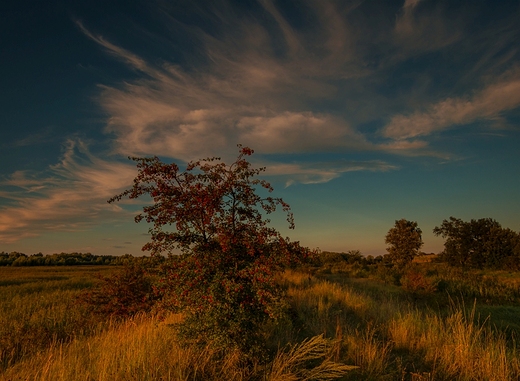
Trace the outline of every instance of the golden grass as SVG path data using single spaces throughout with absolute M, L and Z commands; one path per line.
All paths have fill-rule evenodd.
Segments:
M 252 367 L 244 367 L 244 359 L 239 352 L 231 352 L 224 355 L 214 352 L 211 348 L 182 347 L 176 342 L 174 332 L 170 326 L 178 317 L 172 314 L 167 321 L 160 321 L 153 317 L 141 316 L 116 325 L 94 337 L 77 339 L 70 343 L 56 345 L 11 367 L 0 379 L 5 380 L 48 381 L 118 381 L 135 380 L 146 381 L 151 380 L 241 380 L 260 379 L 268 381 L 295 380 L 327 380 L 340 377 L 353 368 L 331 360 L 329 355 L 333 349 L 333 343 L 322 336 L 313 337 L 278 353 L 267 367 L 257 363 Z M 316 364 L 309 367 L 309 363 L 317 360 Z
M 305 340 L 299 344 L 290 347 L 288 351 L 282 351 L 277 354 L 270 366 L 270 370 L 265 379 L 267 381 L 300 381 L 323 380 L 335 379 L 344 375 L 349 371 L 358 367 L 341 364 L 331 360 L 330 356 L 334 351 L 334 347 L 339 344 L 324 338 L 322 334 Z M 323 359 L 319 365 L 309 368 L 307 366 L 310 362 Z
M 179 315 L 171 315 L 165 320 L 143 315 L 120 323 L 112 322 L 93 323 L 70 303 L 80 288 L 88 286 L 88 275 L 69 274 L 60 278 L 52 272 L 49 281 L 40 272 L 10 277 L 1 287 L 0 306 L 0 336 L 16 353 L 11 355 L 1 347 L 5 370 L 0 375 L 0 380 L 68 381 L 171 380 L 256 380 L 260 381 L 299 380 L 326 380 L 340 377 L 344 380 L 485 380 L 520 380 L 520 354 L 514 340 L 498 330 L 492 328 L 486 318 L 479 323 L 474 308 L 468 311 L 463 305 L 453 305 L 450 313 L 441 313 L 391 298 L 376 298 L 373 291 L 364 292 L 362 288 L 320 279 L 297 272 L 286 272 L 280 279 L 290 299 L 293 318 L 280 326 L 266 329 L 266 339 L 270 348 L 280 348 L 269 363 L 247 359 L 240 352 L 218 353 L 208 347 L 184 347 L 177 343 L 174 329 L 169 325 L 179 319 Z M 36 340 L 46 330 L 52 333 L 43 340 Z
M 208 348 L 196 349 L 179 347 L 175 340 L 174 331 L 167 325 L 174 321 L 177 316 L 171 316 L 167 322 L 151 317 L 140 316 L 120 324 L 113 323 L 109 329 L 93 337 L 77 339 L 67 344 L 56 345 L 12 367 L 2 376 L 4 380 L 15 379 L 41 381 L 76 381 L 171 380 L 190 380 L 221 379 L 240 380 L 244 379 L 239 354 L 231 353 L 219 361 L 215 361 L 215 353 Z
M 75 297 L 84 289 L 92 286 L 95 281 L 92 268 L 77 268 L 64 267 L 48 268 L 44 267 L 28 268 L 22 268 L 0 267 L 0 370 L 13 364 L 20 359 L 46 348 L 52 343 L 69 341 L 76 337 L 95 332 L 100 328 L 98 324 L 87 316 L 75 303 Z M 95 271 L 113 271 L 106 267 L 102 269 L 95 268 Z
M 412 305 L 390 299 L 383 301 L 376 301 L 367 293 L 356 291 L 348 286 L 315 279 L 309 281 L 307 275 L 299 275 L 308 281 L 300 282 L 297 274 L 287 274 L 292 284 L 297 286 L 289 287 L 288 292 L 294 307 L 310 333 L 325 332 L 331 337 L 343 340 L 343 349 L 340 361 L 360 366 L 359 370 L 353 374 L 351 379 L 386 379 L 390 377 L 400 379 L 406 374 L 414 379 L 457 380 L 520 380 L 520 359 L 517 347 L 501 333 L 493 330 L 486 322 L 478 323 L 475 314 L 475 306 L 468 314 L 463 305 L 452 306 L 452 312 L 446 316 L 432 310 L 420 310 Z

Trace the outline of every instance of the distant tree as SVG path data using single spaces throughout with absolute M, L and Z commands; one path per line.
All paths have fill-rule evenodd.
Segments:
M 343 253 L 343 257 L 345 261 L 346 261 L 350 264 L 363 262 L 364 257 L 363 256 L 360 250 L 349 250 L 347 253 Z
M 517 249 L 520 239 L 518 233 L 506 228 L 502 228 L 498 222 L 491 218 L 473 219 L 468 222 L 462 220 L 451 216 L 449 220 L 444 220 L 440 226 L 435 227 L 433 231 L 435 235 L 446 238 L 442 255 L 443 259 L 450 264 L 456 266 L 464 266 L 478 268 L 498 268 L 508 266 L 516 266 L 520 265 L 520 258 L 517 254 Z
M 418 226 L 417 222 L 402 219 L 400 220 L 396 220 L 394 227 L 389 230 L 385 238 L 385 243 L 390 245 L 387 249 L 391 261 L 399 267 L 403 267 L 412 262 L 413 259 L 418 255 L 419 251 L 423 244 L 422 239 L 422 231 Z
M 279 205 L 286 213 L 290 228 L 295 227 L 289 205 L 279 198 L 263 197 L 258 193 L 262 190 L 269 192 L 273 190 L 268 182 L 256 178 L 265 168 L 254 169 L 246 159 L 254 150 L 240 146 L 239 157 L 229 166 L 217 158 L 210 158 L 189 163 L 183 172 L 176 164 L 164 164 L 157 158 L 133 158 L 137 163 L 138 173 L 133 187 L 114 197 L 109 202 L 118 201 L 125 197 L 132 199 L 147 195 L 151 196 L 153 203 L 143 208 L 143 212 L 135 217 L 136 222 L 143 220 L 153 224 L 149 231 L 152 239 L 143 248 L 155 255 L 164 254 L 170 257 L 163 266 L 164 272 L 158 284 L 158 290 L 163 294 L 163 307 L 184 313 L 184 319 L 179 328 L 182 336 L 185 340 L 214 345 L 220 348 L 236 347 L 247 351 L 261 343 L 260 328 L 265 321 L 278 318 L 284 304 L 282 291 L 275 281 L 275 272 L 284 266 L 296 263 L 309 254 L 307 250 L 283 237 L 277 230 L 269 226 L 269 220 L 264 217 L 275 211 Z
M 325 251 L 321 251 L 318 256 L 320 261 L 320 265 L 330 264 L 334 264 L 339 263 L 345 261 L 344 254 L 342 253 Z
M 520 233 L 516 233 L 516 237 L 514 237 L 511 241 L 512 251 L 512 255 L 509 257 L 505 257 L 502 262 L 502 266 L 509 269 L 520 270 Z

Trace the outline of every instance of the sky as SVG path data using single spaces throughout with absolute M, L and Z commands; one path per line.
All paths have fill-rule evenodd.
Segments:
M 289 230 L 282 211 L 271 219 L 282 234 L 311 248 L 332 251 L 360 250 L 365 255 L 385 254 L 385 235 L 398 219 L 416 221 L 423 232 L 424 252 L 441 252 L 444 242 L 431 231 L 451 216 L 466 220 L 490 217 L 514 231 L 520 231 L 520 5 L 519 1 L 387 0 L 173 0 L 113 1 L 19 0 L 4 3 L 0 18 L 0 251 L 25 253 L 88 252 L 100 255 L 142 254 L 141 248 L 149 238 L 147 225 L 132 220 L 143 204 L 129 203 L 109 204 L 105 201 L 130 186 L 138 170 L 128 156 L 159 156 L 162 160 L 180 164 L 214 155 L 230 163 L 238 154 L 237 143 L 254 149 L 252 164 L 266 167 L 265 177 L 275 188 L 273 196 L 281 197 L 291 205 L 297 228 Z

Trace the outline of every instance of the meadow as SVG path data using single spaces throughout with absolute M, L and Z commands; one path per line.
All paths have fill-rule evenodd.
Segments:
M 80 293 L 96 285 L 98 272 L 106 275 L 118 270 L 118 266 L 0 267 L 0 380 L 84 381 L 153 380 L 314 380 L 324 379 L 357 380 L 520 380 L 520 350 L 517 339 L 520 328 L 518 321 L 520 295 L 518 274 L 503 272 L 463 272 L 433 263 L 418 264 L 407 284 L 405 276 L 399 287 L 378 275 L 379 269 L 342 264 L 287 271 L 278 277 L 290 302 L 290 315 L 278 325 L 265 327 L 265 339 L 271 351 L 270 358 L 245 362 L 240 353 L 230 352 L 223 356 L 209 348 L 183 346 L 177 342 L 172 324 L 183 317 L 178 315 L 141 314 L 126 320 L 101 319 L 76 302 Z M 425 282 L 435 287 L 417 287 Z

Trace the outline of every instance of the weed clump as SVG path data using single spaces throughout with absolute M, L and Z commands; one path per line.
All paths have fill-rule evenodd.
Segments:
M 152 311 L 157 302 L 162 296 L 156 292 L 153 282 L 153 276 L 137 261 L 131 261 L 123 266 L 122 270 L 111 275 L 107 276 L 98 275 L 98 279 L 102 282 L 95 287 L 85 291 L 79 295 L 77 300 L 79 304 L 86 306 L 89 311 L 99 316 L 115 318 L 127 318 L 135 315 L 139 313 L 146 313 Z

